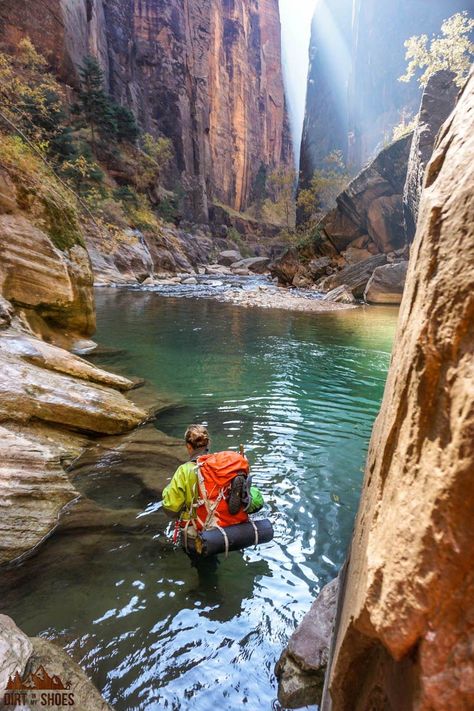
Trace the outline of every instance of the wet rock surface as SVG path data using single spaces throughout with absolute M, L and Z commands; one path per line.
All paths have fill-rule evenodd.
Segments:
M 329 693 L 322 707 L 340 711 L 350 708 L 387 708 L 424 710 L 469 709 L 473 707 L 472 658 L 474 579 L 474 550 L 471 526 L 474 503 L 473 370 L 474 334 L 472 327 L 474 311 L 474 78 L 472 74 L 453 114 L 441 129 L 427 173 L 393 355 L 382 407 L 372 435 L 362 496 L 352 543 L 344 599 L 330 671 Z
M 319 704 L 321 700 L 329 651 L 331 636 L 335 620 L 339 582 L 337 578 L 323 588 L 310 609 L 290 638 L 288 644 L 276 666 L 275 672 L 278 679 L 278 699 L 285 708 L 300 708 L 307 705 Z

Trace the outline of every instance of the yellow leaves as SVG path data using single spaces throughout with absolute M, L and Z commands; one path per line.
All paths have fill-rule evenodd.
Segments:
M 173 146 L 171 140 L 167 138 L 161 137 L 156 138 L 147 133 L 142 138 L 141 142 L 142 148 L 137 151 L 137 157 L 135 165 L 134 182 L 138 190 L 146 190 L 155 186 L 158 182 L 163 172 L 169 164 L 173 156 Z
M 392 137 L 393 141 L 397 141 L 410 133 L 415 130 L 416 126 L 416 117 L 408 121 L 402 120 L 398 125 L 394 127 L 393 131 L 393 135 Z
M 407 72 L 398 79 L 402 82 L 409 82 L 419 70 L 424 70 L 419 79 L 420 86 L 425 87 L 432 76 L 439 71 L 444 70 L 452 71 L 455 75 L 455 80 L 458 86 L 462 87 L 469 72 L 474 55 L 474 45 L 470 39 L 470 35 L 474 28 L 474 22 L 466 11 L 455 14 L 443 22 L 441 29 L 441 34 L 430 39 L 426 34 L 411 37 L 405 42 L 407 66 Z
M 29 37 L 25 37 L 18 43 L 17 52 L 18 61 L 26 68 L 33 69 L 39 69 L 47 66 L 47 61 L 35 48 Z

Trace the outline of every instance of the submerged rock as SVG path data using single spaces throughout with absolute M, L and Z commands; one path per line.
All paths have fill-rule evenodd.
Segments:
M 326 667 L 328 662 L 330 641 L 335 619 L 339 584 L 338 577 L 323 588 L 313 604 L 311 608 L 289 640 L 288 644 L 276 666 L 275 673 L 278 679 L 278 699 L 285 708 L 300 708 L 304 706 L 320 703 L 324 684 Z

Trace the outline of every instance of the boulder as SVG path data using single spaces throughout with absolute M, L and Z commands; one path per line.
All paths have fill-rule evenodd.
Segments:
M 349 246 L 342 254 L 345 260 L 348 265 L 357 264 L 364 261 L 372 256 L 370 252 L 366 249 L 362 249 L 351 246 Z
M 327 252 L 331 255 L 335 255 L 345 249 L 356 239 L 361 235 L 364 230 L 362 226 L 356 222 L 343 210 L 338 207 L 327 213 L 320 225 L 322 235 L 327 239 L 322 245 L 318 247 L 318 252 Z
M 377 245 L 382 250 L 390 251 L 403 240 L 403 219 L 401 215 L 401 202 L 406 176 L 411 143 L 413 134 L 409 134 L 385 148 L 378 154 L 376 158 L 353 179 L 349 185 L 337 198 L 337 207 L 326 215 L 321 222 L 321 233 L 339 253 L 356 241 L 364 239 L 368 232 L 372 238 L 380 232 Z M 393 226 L 394 232 L 390 231 Z
M 232 264 L 231 267 L 233 270 L 238 269 L 247 269 L 252 272 L 261 274 L 267 271 L 268 266 L 270 262 L 270 259 L 266 257 L 252 257 L 244 259 Z
M 328 269 L 330 269 L 332 264 L 332 259 L 329 257 L 322 257 L 320 258 L 311 260 L 308 265 L 308 270 L 314 282 L 323 276 L 328 274 Z
M 455 106 L 459 90 L 454 80 L 454 76 L 451 72 L 444 70 L 437 73 L 430 78 L 422 96 L 420 111 L 417 117 L 413 141 L 408 163 L 408 171 L 403 193 L 403 201 L 405 228 L 407 240 L 411 243 L 415 236 L 419 205 L 426 167 L 431 157 L 437 134 Z
M 276 666 L 275 673 L 278 679 L 278 698 L 283 707 L 292 709 L 320 703 L 324 684 L 325 674 L 329 653 L 329 646 L 336 613 L 338 590 L 338 577 L 323 588 L 310 609 L 290 639 Z
M 225 250 L 220 253 L 217 260 L 220 265 L 226 266 L 230 266 L 233 264 L 242 260 L 242 256 L 239 251 L 235 250 Z
M 378 267 L 386 264 L 387 260 L 385 255 L 380 254 L 373 256 L 366 260 L 357 264 L 346 267 L 335 274 L 326 278 L 323 285 L 324 290 L 330 291 L 339 286 L 345 285 L 356 298 L 362 298 L 368 282 L 374 270 Z
M 337 287 L 329 292 L 323 297 L 325 301 L 328 301 L 336 303 L 340 303 L 353 304 L 357 302 L 351 290 L 345 285 L 342 285 Z
M 278 258 L 271 263 L 269 268 L 272 277 L 277 278 L 279 283 L 284 286 L 288 286 L 291 285 L 296 274 L 299 270 L 301 266 L 301 261 L 298 251 L 294 248 L 289 248 Z
M 31 638 L 33 652 L 28 662 L 26 673 L 33 673 L 42 668 L 51 676 L 56 676 L 63 680 L 65 685 L 70 684 L 66 694 L 71 694 L 74 701 L 74 708 L 84 711 L 113 711 L 112 707 L 108 704 L 79 665 L 71 659 L 67 653 L 54 643 L 42 638 Z
M 17 672 L 22 676 L 33 651 L 33 646 L 31 640 L 18 628 L 10 617 L 0 614 L 0 688 L 1 692 L 0 703 L 1 708 L 3 696 L 9 680 L 14 678 Z
M 9 683 L 24 683 L 31 688 L 35 674 L 41 678 L 43 692 L 57 695 L 58 703 L 53 703 L 54 707 L 62 709 L 68 707 L 76 708 L 82 711 L 113 711 L 83 671 L 63 650 L 53 643 L 43 638 L 29 638 L 16 626 L 12 619 L 4 615 L 0 615 L 0 682 L 1 694 L 0 707 L 4 708 L 5 691 Z M 38 703 L 38 691 L 25 691 L 25 702 L 20 704 L 5 703 L 5 708 L 30 708 Z M 30 702 L 30 698 L 34 693 L 37 700 Z M 50 679 L 51 686 L 47 686 Z M 14 686 L 11 693 L 15 693 Z M 53 687 L 53 677 L 55 682 Z
M 338 627 L 333 646 L 326 697 L 322 707 L 340 711 L 351 709 L 429 709 L 435 711 L 473 708 L 474 698 L 472 641 L 474 637 L 474 541 L 472 533 L 474 502 L 474 332 L 473 325 L 474 263 L 474 73 L 470 75 L 456 108 L 439 132 L 432 158 L 427 168 L 417 227 L 383 401 L 372 434 L 360 504 L 355 524 Z
M 402 299 L 408 267 L 408 261 L 403 261 L 382 266 L 375 269 L 366 287 L 364 294 L 364 298 L 368 303 L 383 304 L 400 304 Z
M 403 212 L 403 203 L 401 195 L 393 195 L 389 196 L 384 196 L 373 201 L 370 206 L 367 213 L 367 228 L 369 235 L 378 248 L 379 251 L 386 254 L 403 246 L 405 242 L 405 234 Z

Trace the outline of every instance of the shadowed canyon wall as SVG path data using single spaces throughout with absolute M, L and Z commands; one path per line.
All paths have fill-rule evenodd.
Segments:
M 160 132 L 173 140 L 176 156 L 175 170 L 185 194 L 185 217 L 202 222 L 207 222 L 209 201 L 218 200 L 240 211 L 249 204 L 256 175 L 262 164 L 270 168 L 292 164 L 292 150 L 287 117 L 281 67 L 280 19 L 277 0 L 43 0 L 35 2 L 4 0 L 0 7 L 0 40 L 12 46 L 23 35 L 28 34 L 39 49 L 50 59 L 65 81 L 74 84 L 77 78 L 74 68 L 90 51 L 100 57 L 113 98 L 132 107 L 145 130 Z
M 329 674 L 329 691 L 322 706 L 327 711 L 367 711 L 371 709 L 431 711 L 467 711 L 474 707 L 474 688 L 472 670 L 474 575 L 474 547 L 472 533 L 474 450 L 474 329 L 474 75 L 472 75 L 454 112 L 442 128 L 427 172 L 394 351 L 382 407 L 372 434 L 364 485 L 352 543 L 344 593 Z
M 341 150 L 351 170 L 356 173 L 392 135 L 393 127 L 417 113 L 422 90 L 414 79 L 408 84 L 397 81 L 406 69 L 404 41 L 414 35 L 439 33 L 442 21 L 456 12 L 467 10 L 474 17 L 474 0 L 394 0 L 390 3 L 374 0 L 319 0 L 313 20 L 306 111 L 301 150 L 301 183 L 306 184 L 331 150 Z

